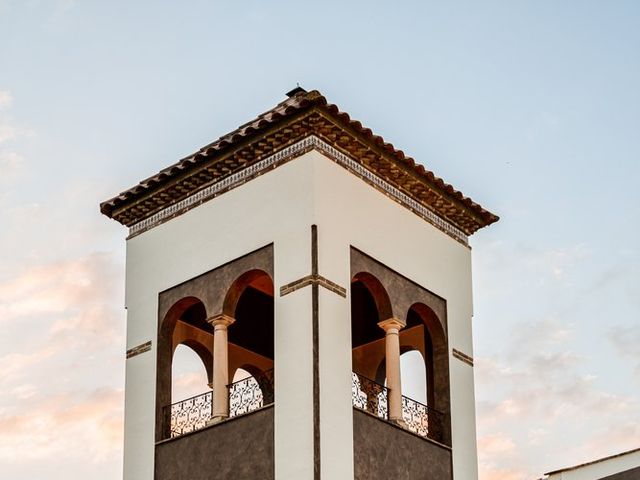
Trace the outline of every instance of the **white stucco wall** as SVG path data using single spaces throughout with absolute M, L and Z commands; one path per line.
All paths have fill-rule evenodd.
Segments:
M 149 480 L 153 479 L 155 378 L 158 293 L 265 245 L 274 243 L 276 393 L 275 417 L 276 479 L 281 480 L 313 479 L 313 433 L 311 288 L 303 288 L 280 298 L 279 287 L 310 274 L 310 225 L 318 224 L 319 273 L 349 290 L 350 278 L 349 249 L 352 245 L 447 300 L 450 349 L 454 347 L 472 356 L 471 251 L 319 153 L 313 151 L 127 241 L 126 303 L 128 311 L 127 349 L 152 340 L 153 350 L 127 360 L 124 480 Z M 353 443 L 351 391 L 350 301 L 320 287 L 319 322 L 322 477 L 330 480 L 353 479 Z M 450 356 L 452 426 L 455 479 L 472 480 L 477 478 L 473 368 Z
M 599 480 L 605 477 L 636 468 L 640 467 L 640 449 L 609 458 L 603 459 L 590 464 L 577 467 L 573 469 L 553 474 L 548 476 L 548 480 Z
M 153 476 L 155 381 L 158 293 L 173 286 L 273 242 L 275 261 L 275 288 L 306 275 L 310 272 L 310 229 L 312 213 L 312 162 L 310 158 L 300 158 L 127 241 L 126 295 L 127 317 L 127 349 L 152 340 L 153 350 L 127 360 L 125 408 L 126 412 L 124 480 L 151 480 Z M 276 467 L 278 478 L 311 479 L 313 470 L 311 323 L 311 296 L 308 288 L 275 299 L 275 355 L 277 360 L 276 397 Z M 287 384 L 297 388 L 281 388 Z
M 315 217 L 319 232 L 319 273 L 348 289 L 350 283 L 349 250 L 350 244 L 420 285 L 446 299 L 448 312 L 449 349 L 455 348 L 473 356 L 471 324 L 472 313 L 471 250 L 459 243 L 318 152 L 311 152 L 315 162 Z M 450 355 L 451 404 L 454 478 L 461 480 L 477 479 L 477 463 L 475 417 L 475 402 L 473 368 Z M 346 445 L 344 438 L 352 438 L 351 422 L 340 423 L 345 412 L 330 425 L 325 424 L 322 431 L 336 442 L 336 447 Z M 333 346 L 332 353 L 342 359 L 351 344 L 336 335 L 334 341 L 340 346 Z M 342 382 L 351 369 L 349 360 L 349 371 L 343 366 L 336 382 Z M 350 390 L 344 392 L 343 404 L 351 404 Z M 323 375 L 330 377 L 331 371 L 325 370 L 329 362 L 322 364 Z M 350 324 L 340 331 L 350 337 Z M 331 368 L 339 368 L 334 363 Z

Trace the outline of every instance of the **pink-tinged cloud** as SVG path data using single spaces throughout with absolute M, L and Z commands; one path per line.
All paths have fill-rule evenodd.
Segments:
M 83 305 L 101 298 L 99 289 L 104 288 L 108 257 L 101 254 L 93 254 L 80 259 L 37 266 L 24 271 L 17 276 L 0 284 L 0 321 L 10 321 L 19 317 L 33 314 L 61 312 L 77 305 Z M 110 282 L 106 282 L 106 286 L 110 286 Z
M 54 346 L 50 346 L 28 353 L 10 353 L 0 357 L 0 385 L 4 385 L 24 376 L 27 371 L 34 366 L 41 365 L 57 353 L 58 351 Z
M 37 402 L 31 401 L 31 408 L 15 413 L 0 412 L 0 461 L 6 464 L 28 460 L 54 459 L 65 460 L 80 458 L 93 462 L 101 462 L 119 455 L 121 450 L 123 431 L 123 390 L 103 388 L 84 396 L 61 395 L 53 397 L 41 396 Z
M 514 322 L 513 330 L 506 336 L 504 349 L 486 357 L 479 355 L 476 359 L 478 446 L 481 479 L 533 480 L 539 478 L 543 472 L 637 447 L 640 441 L 639 419 L 640 415 L 640 402 L 638 398 L 620 393 L 615 394 L 604 391 L 597 377 L 585 368 L 589 360 L 588 353 L 578 354 L 572 347 L 578 326 L 567 323 L 565 319 L 550 314 L 542 319 Z M 623 357 L 635 359 L 634 329 L 612 329 L 610 339 Z
M 119 284 L 121 271 L 109 254 L 94 253 L 75 260 L 36 266 L 22 272 L 15 277 L 0 283 L 0 323 L 16 323 L 28 317 L 37 318 L 44 328 L 52 334 L 58 334 L 73 331 L 74 335 L 81 333 L 98 334 L 101 340 L 112 337 L 116 332 L 120 333 L 121 324 L 114 321 L 113 315 L 121 315 L 115 307 L 121 288 Z
M 526 472 L 521 470 L 501 467 L 493 463 L 483 463 L 482 460 L 479 464 L 479 480 L 534 480 L 531 475 Z
M 121 294 L 121 267 L 110 255 L 93 253 L 71 261 L 62 261 L 31 267 L 0 283 L 0 323 L 5 331 L 15 332 L 14 342 L 0 337 L 0 390 L 4 393 L 0 399 L 0 463 L 11 471 L 35 471 L 42 465 L 57 465 L 61 468 L 69 463 L 105 462 L 116 466 L 121 460 L 123 423 L 124 313 L 117 299 Z M 22 335 L 25 328 L 29 328 L 29 336 Z
M 20 342 L 9 343 L 0 338 L 0 388 L 14 388 L 17 383 L 34 383 L 30 379 L 41 376 L 48 369 L 62 368 L 65 376 L 72 376 L 69 366 L 77 365 L 76 370 L 80 373 L 79 368 L 88 368 L 96 355 L 112 355 L 124 348 L 124 312 L 113 303 L 120 290 L 119 267 L 108 254 L 91 254 L 77 260 L 38 266 L 28 269 L 10 280 L 0 283 L 0 323 L 6 331 L 20 333 L 27 325 L 31 333 Z M 56 378 L 45 378 L 44 382 L 53 382 Z M 0 404 L 10 400 L 5 398 Z
M 495 433 L 486 435 L 478 439 L 478 449 L 484 453 L 482 454 L 489 454 L 493 455 L 498 454 L 507 454 L 513 452 L 516 446 L 512 438 L 503 433 Z

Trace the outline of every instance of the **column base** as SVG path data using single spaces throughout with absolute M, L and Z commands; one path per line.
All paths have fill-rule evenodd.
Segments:
M 404 428 L 406 427 L 406 423 L 403 418 L 391 418 L 388 420 L 391 424 L 392 423 L 403 428 Z
M 228 419 L 228 415 L 217 415 L 213 417 L 205 424 L 208 426 L 219 423 L 227 419 Z

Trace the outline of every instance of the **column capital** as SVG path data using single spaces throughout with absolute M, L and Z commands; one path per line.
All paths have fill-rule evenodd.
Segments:
M 396 318 L 391 317 L 391 318 L 378 322 L 378 326 L 383 329 L 387 333 L 396 333 L 400 330 L 405 327 L 406 324 L 400 320 Z
M 225 314 L 220 314 L 207 318 L 207 323 L 211 324 L 214 328 L 219 327 L 225 327 L 225 328 L 229 326 L 235 322 L 234 318 Z

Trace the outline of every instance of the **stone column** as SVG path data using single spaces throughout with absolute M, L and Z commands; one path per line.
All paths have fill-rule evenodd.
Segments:
M 386 376 L 388 391 L 388 412 L 389 420 L 399 423 L 403 423 L 402 408 L 401 373 L 400 362 L 400 353 L 399 330 L 403 328 L 405 324 L 397 319 L 392 318 L 377 323 L 385 332 L 385 354 Z
M 235 318 L 222 314 L 206 319 L 214 328 L 213 367 L 213 395 L 212 418 L 210 423 L 216 423 L 229 417 L 229 399 L 228 386 L 229 382 L 228 359 L 228 326 L 235 322 Z

